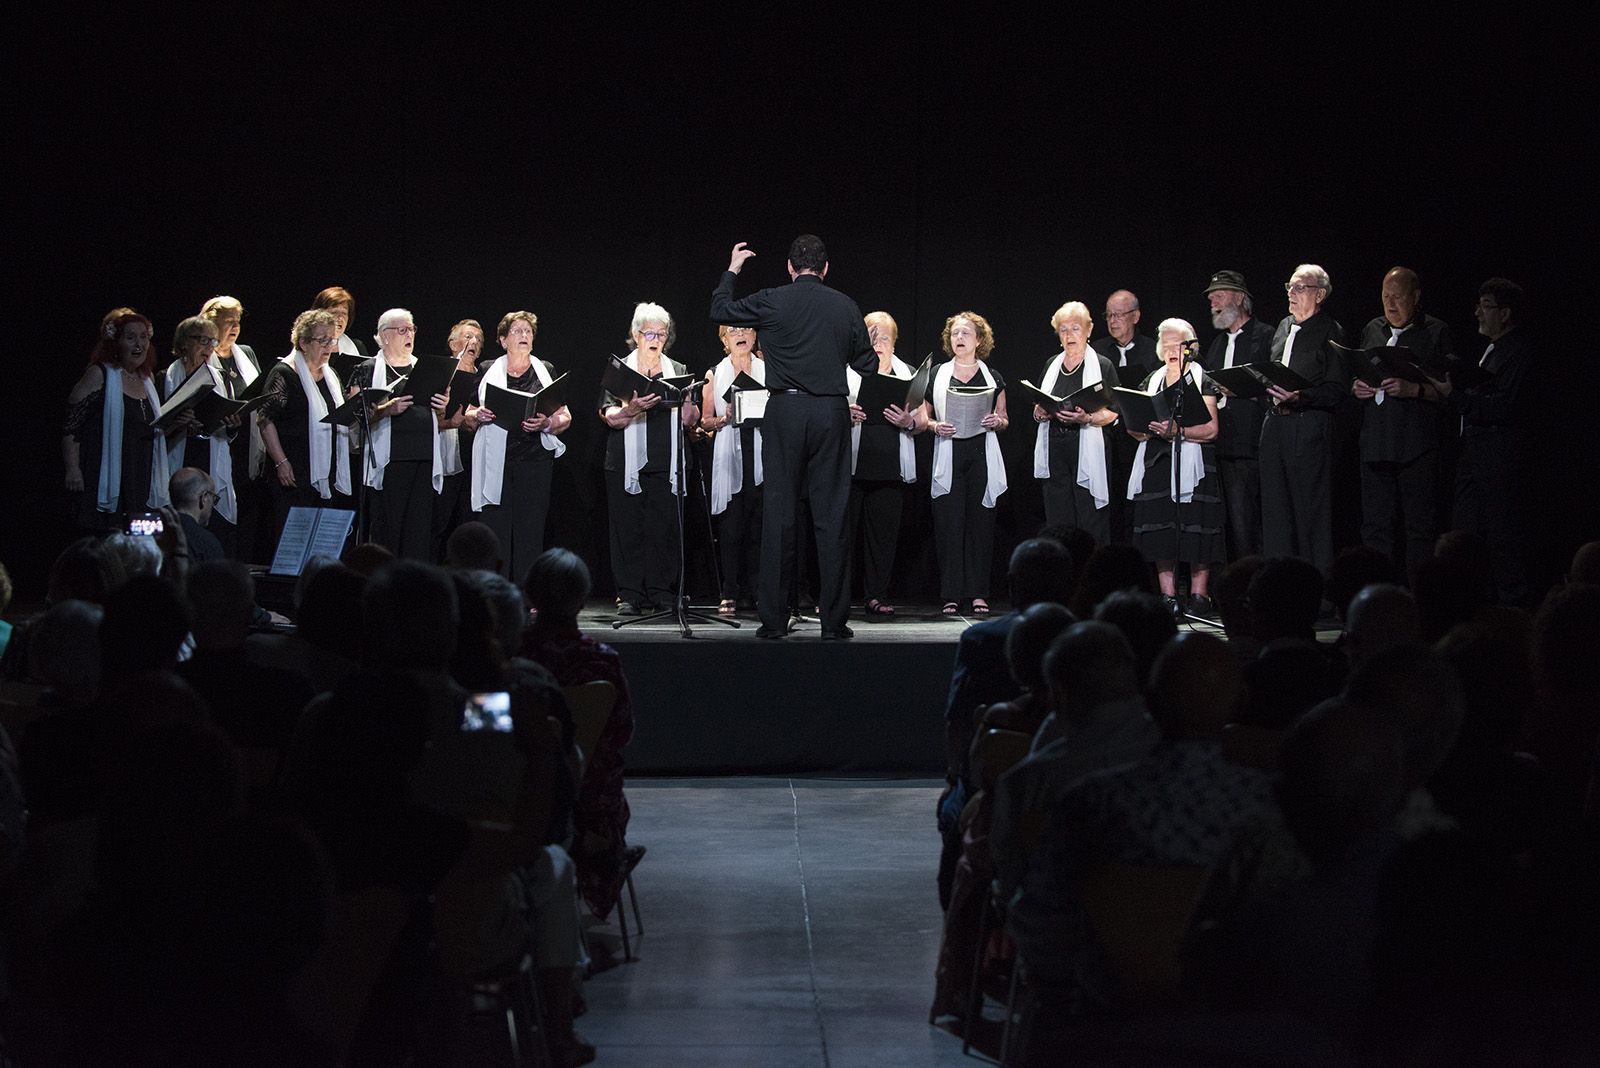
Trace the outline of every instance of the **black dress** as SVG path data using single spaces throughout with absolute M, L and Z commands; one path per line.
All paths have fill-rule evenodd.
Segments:
M 502 558 L 510 569 L 509 576 L 520 588 L 533 562 L 543 551 L 554 469 L 554 453 L 544 447 L 541 434 L 528 434 L 518 428 L 508 432 L 500 505 L 486 504 L 477 517 L 494 531 L 500 543 Z M 526 393 L 537 392 L 543 385 L 531 364 L 522 375 L 507 375 L 505 388 Z M 548 374 L 552 370 L 547 362 L 545 367 Z
M 99 512 L 97 502 L 102 450 L 104 387 L 69 406 L 63 433 L 78 440 L 84 489 L 73 494 L 72 508 L 76 525 L 85 533 L 98 534 L 120 529 L 128 513 L 147 510 L 150 495 L 153 451 L 159 435 L 149 426 L 155 415 L 146 397 L 133 398 L 119 393 L 123 408 L 121 455 L 122 469 L 117 509 L 114 513 Z
M 279 362 L 268 371 L 263 390 L 268 399 L 258 408 L 260 420 L 275 427 L 281 448 L 296 478 L 294 487 L 284 487 L 278 481 L 269 456 L 266 462 L 268 483 L 272 494 L 275 544 L 291 507 L 354 508 L 352 496 L 331 488 L 332 498 L 323 498 L 312 484 L 309 447 L 311 433 L 326 434 L 329 440 L 331 470 L 329 474 L 330 488 L 337 476 L 340 442 L 333 424 L 310 424 L 307 399 L 293 362 Z M 315 383 L 329 411 L 335 410 L 338 404 L 326 376 Z
M 932 504 L 942 600 L 946 603 L 988 598 L 992 579 L 995 509 L 982 506 L 988 487 L 987 447 L 990 431 L 952 442 L 951 482 L 949 492 L 933 499 Z M 989 366 L 997 400 L 1005 391 L 1005 382 L 1000 372 Z M 952 374 L 950 384 L 983 385 L 982 373 L 975 372 L 973 378 L 964 384 Z M 943 420 L 943 412 L 935 412 L 936 419 Z
M 888 600 L 906 494 L 906 483 L 902 480 L 900 468 L 900 444 L 905 431 L 886 423 L 862 423 L 850 496 L 847 530 L 854 532 L 859 528 L 862 541 L 863 600 L 868 603 Z
M 671 490 L 670 473 L 673 420 L 679 418 L 679 410 L 660 402 L 646 414 L 645 461 L 639 473 L 640 493 L 628 493 L 625 486 L 625 429 L 610 428 L 606 444 L 605 469 L 609 514 L 611 562 L 618 595 L 625 602 L 636 605 L 669 605 L 673 600 L 679 565 L 679 537 L 676 501 Z M 659 376 L 684 374 L 683 366 L 664 357 Z M 626 402 L 603 392 L 600 403 L 600 410 Z
M 1174 502 L 1170 442 L 1152 437 L 1144 443 L 1142 489 L 1131 498 L 1133 517 L 1133 543 L 1148 561 L 1181 561 L 1203 567 L 1226 559 L 1225 520 L 1214 447 L 1210 442 L 1200 444 L 1205 473 L 1188 501 Z

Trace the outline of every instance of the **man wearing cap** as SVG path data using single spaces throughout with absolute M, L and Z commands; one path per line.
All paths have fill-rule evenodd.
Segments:
M 1326 271 L 1316 264 L 1301 264 L 1285 285 L 1290 313 L 1278 324 L 1271 343 L 1270 360 L 1286 366 L 1308 382 L 1304 390 L 1288 391 L 1272 385 L 1269 390 L 1270 404 L 1262 427 L 1259 458 L 1263 525 L 1263 552 L 1268 556 L 1292 556 L 1308 561 L 1324 572 L 1333 558 L 1332 511 L 1332 469 L 1335 444 L 1334 413 L 1348 389 L 1349 373 L 1344 360 L 1331 343 L 1344 344 L 1346 335 L 1338 322 L 1322 308 L 1331 291 L 1331 281 Z
M 1433 553 L 1437 524 L 1439 458 L 1449 427 L 1442 397 L 1434 387 L 1386 377 L 1377 389 L 1354 377 L 1351 390 L 1361 407 L 1360 453 L 1361 457 L 1362 543 L 1391 556 L 1403 574 Z M 1382 315 L 1371 319 L 1363 329 L 1359 348 L 1403 347 L 1418 361 L 1453 354 L 1454 344 L 1448 324 L 1420 311 L 1420 280 L 1412 269 L 1396 266 L 1386 273 L 1381 284 Z M 1405 539 L 1397 545 L 1395 536 L 1397 511 Z
M 1262 546 L 1259 453 L 1261 425 L 1265 415 L 1262 400 L 1226 397 L 1219 401 L 1219 430 L 1216 451 L 1226 512 L 1228 557 L 1232 560 L 1260 552 Z M 1273 328 L 1253 316 L 1253 298 L 1240 271 L 1220 270 L 1212 276 L 1205 292 L 1209 304 L 1212 324 L 1218 331 L 1201 362 L 1207 372 L 1270 360 Z
M 1125 289 L 1119 289 L 1106 298 L 1105 312 L 1108 335 L 1091 341 L 1090 348 L 1104 357 L 1117 369 L 1118 382 L 1111 384 L 1142 389 L 1145 379 L 1161 362 L 1153 339 L 1136 331 L 1141 315 L 1137 294 Z M 1138 444 L 1130 434 L 1119 432 L 1108 434 L 1108 477 L 1113 487 L 1125 486 Z M 1132 540 L 1132 509 L 1123 492 L 1112 492 L 1110 503 L 1110 541 L 1128 545 Z

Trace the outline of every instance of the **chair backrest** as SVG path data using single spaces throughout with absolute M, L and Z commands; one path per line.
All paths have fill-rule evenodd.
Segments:
M 1225 759 L 1239 765 L 1267 771 L 1276 771 L 1278 752 L 1287 731 L 1235 723 L 1225 726 L 1222 737 L 1222 752 Z
M 973 765 L 976 769 L 980 786 L 985 791 L 992 790 L 1000 777 L 1028 755 L 1032 742 L 1032 736 L 1024 732 L 990 727 L 980 734 L 973 745 Z
M 1080 897 L 1125 999 L 1135 1003 L 1157 1001 L 1178 991 L 1185 938 L 1209 877 L 1209 869 L 1195 866 L 1148 866 L 1112 862 L 1094 869 L 1079 882 Z
M 290 996 L 292 1014 L 327 1031 L 343 1062 L 377 988 L 388 969 L 395 947 L 418 906 L 416 898 L 391 887 L 375 887 L 341 894 L 329 935 Z
M 574 722 L 576 742 L 581 751 L 580 784 L 587 771 L 590 757 L 603 732 L 616 700 L 616 686 L 609 681 L 597 680 L 588 683 L 564 687 L 563 692 Z

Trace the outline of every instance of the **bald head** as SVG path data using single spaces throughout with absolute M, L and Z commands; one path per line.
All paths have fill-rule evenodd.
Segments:
M 1120 346 L 1128 344 L 1134 336 L 1136 327 L 1140 319 L 1139 301 L 1136 295 L 1125 289 L 1118 289 L 1107 298 L 1105 312 L 1108 331 Z
M 1386 650 L 1417 641 L 1420 635 L 1421 619 L 1416 601 L 1409 592 L 1393 584 L 1375 583 L 1364 587 L 1351 600 L 1346 619 L 1347 644 L 1352 664 L 1359 664 Z
M 1568 581 L 1574 583 L 1583 583 L 1600 586 L 1600 541 L 1592 541 L 1579 547 L 1574 556 L 1568 574 Z
M 204 525 L 209 518 L 214 488 L 212 480 L 207 472 L 193 467 L 183 467 L 173 474 L 169 481 L 169 492 L 173 507 L 196 518 Z
M 1386 321 L 1393 327 L 1402 328 L 1410 324 L 1416 316 L 1420 298 L 1420 280 L 1416 272 L 1406 267 L 1396 266 L 1386 273 L 1382 282 L 1381 295 Z
M 1191 631 L 1179 634 L 1168 642 L 1156 660 L 1152 673 L 1150 692 L 1150 709 L 1167 739 L 1208 740 L 1220 737 L 1224 726 L 1235 719 L 1242 699 L 1244 682 L 1241 666 L 1225 642 L 1209 634 Z

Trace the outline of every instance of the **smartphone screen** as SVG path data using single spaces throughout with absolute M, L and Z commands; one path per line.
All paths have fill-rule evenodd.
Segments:
M 153 536 L 164 532 L 164 522 L 162 516 L 155 512 L 131 513 L 125 529 L 126 534 L 138 536 Z
M 511 702 L 509 692 L 473 693 L 464 704 L 461 731 L 490 731 L 508 733 L 512 731 Z

